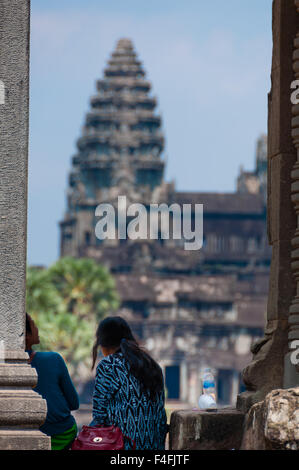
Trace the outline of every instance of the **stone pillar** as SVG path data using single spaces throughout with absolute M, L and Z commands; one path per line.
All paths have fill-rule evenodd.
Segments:
M 0 275 L 0 449 L 16 449 L 20 450 L 41 449 L 49 449 L 50 443 L 48 437 L 41 433 L 38 429 L 46 417 L 46 402 L 31 389 L 37 384 L 37 373 L 28 363 L 28 355 L 24 352 L 25 326 L 25 280 L 26 258 L 27 206 L 27 171 L 29 92 L 29 34 L 30 0 L 0 0 L 0 80 L 2 92 L 0 107 Z
M 237 370 L 233 370 L 232 373 L 232 381 L 231 392 L 231 396 L 230 403 L 231 403 L 235 404 L 236 400 L 236 398 L 239 392 L 240 380 L 239 373 Z
M 293 116 L 292 121 L 292 134 L 294 145 L 296 149 L 296 161 L 291 175 L 293 183 L 291 188 L 292 194 L 292 202 L 293 202 L 297 220 L 296 229 L 292 239 L 292 252 L 291 256 L 292 262 L 291 266 L 296 283 L 296 293 L 293 298 L 290 308 L 289 323 L 289 332 L 288 336 L 289 342 L 289 351 L 285 358 L 284 383 L 284 388 L 299 387 L 299 373 L 298 354 L 293 357 L 293 349 L 299 350 L 299 104 L 292 105 L 292 112 Z M 294 79 L 299 80 L 299 24 L 298 26 L 297 33 L 294 39 L 294 48 L 293 61 Z M 295 0 L 295 4 L 297 9 L 297 19 L 299 22 L 299 0 Z
M 186 362 L 184 361 L 182 361 L 180 365 L 180 400 L 184 402 L 187 402 L 188 400 L 188 367 Z
M 240 395 L 237 402 L 238 408 L 246 411 L 255 403 L 264 399 L 267 393 L 274 389 L 284 388 L 284 358 L 288 351 L 289 308 L 296 292 L 295 280 L 292 274 L 291 267 L 291 244 L 296 228 L 296 217 L 291 198 L 291 173 L 296 160 L 296 150 L 293 144 L 291 123 L 292 119 L 291 90 L 291 84 L 294 79 L 292 55 L 293 57 L 294 39 L 299 29 L 299 16 L 296 11 L 294 0 L 273 0 L 273 51 L 271 81 L 272 85 L 268 101 L 268 235 L 269 241 L 272 246 L 272 256 L 267 313 L 267 320 L 265 328 L 265 337 L 252 347 L 253 360 L 243 372 L 243 379 L 248 391 Z

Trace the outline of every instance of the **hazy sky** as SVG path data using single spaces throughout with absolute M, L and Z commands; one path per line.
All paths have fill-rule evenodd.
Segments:
M 66 207 L 65 194 L 71 157 L 76 151 L 75 145 L 89 107 L 89 97 L 95 93 L 95 80 L 101 77 L 108 58 L 119 38 L 128 37 L 132 39 L 149 78 L 153 84 L 153 92 L 158 98 L 166 140 L 167 171 L 165 179 L 176 181 L 177 189 L 188 191 L 233 191 L 240 164 L 250 170 L 254 165 L 255 142 L 260 133 L 267 132 L 267 94 L 270 89 L 270 75 L 272 44 L 271 25 L 271 0 L 212 0 L 109 0 L 32 0 L 31 41 L 31 89 L 29 179 L 28 256 L 29 264 L 51 264 L 59 255 L 59 223 Z

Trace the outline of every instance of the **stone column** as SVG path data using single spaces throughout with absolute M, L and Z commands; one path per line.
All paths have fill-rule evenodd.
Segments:
M 292 202 L 293 202 L 297 220 L 296 229 L 292 239 L 292 252 L 291 256 L 292 262 L 291 266 L 296 284 L 296 293 L 293 298 L 290 308 L 289 323 L 289 332 L 288 336 L 289 344 L 289 351 L 285 357 L 284 382 L 284 388 L 299 387 L 299 365 L 298 360 L 299 354 L 292 354 L 294 349 L 299 350 L 299 104 L 292 105 L 292 112 L 293 116 L 292 121 L 292 134 L 294 145 L 296 149 L 296 159 L 291 176 L 293 181 L 291 189 L 292 193 Z M 299 24 L 294 42 L 293 66 L 294 74 L 294 79 L 298 80 L 299 85 Z M 297 22 L 299 19 L 299 0 L 295 0 L 295 4 L 297 9 Z
M 188 367 L 186 362 L 184 361 L 182 361 L 180 365 L 180 386 L 181 390 L 180 391 L 180 397 L 181 401 L 186 402 L 187 402 L 188 398 Z
M 268 100 L 268 233 L 269 242 L 272 246 L 272 254 L 265 337 L 253 347 L 253 360 L 243 372 L 243 379 L 248 391 L 240 395 L 237 402 L 238 408 L 247 411 L 255 402 L 260 401 L 272 390 L 282 388 L 284 380 L 284 358 L 288 351 L 289 308 L 296 291 L 295 281 L 291 269 L 291 242 L 296 229 L 296 217 L 291 198 L 291 173 L 296 160 L 296 150 L 293 144 L 291 122 L 292 118 L 291 91 L 291 84 L 294 79 L 292 55 L 293 57 L 294 39 L 299 29 L 299 16 L 296 11 L 294 0 L 273 0 L 273 51 L 271 81 L 272 85 Z
M 2 94 L 0 105 L 0 350 L 1 354 L 0 365 L 0 449 L 49 449 L 49 438 L 37 430 L 46 417 L 46 402 L 31 389 L 37 384 L 36 372 L 28 363 L 28 355 L 24 352 L 25 326 L 25 280 L 26 258 L 27 206 L 27 170 L 28 136 L 29 86 L 29 36 L 30 0 L 0 0 L 0 79 Z
M 231 403 L 235 404 L 236 400 L 236 398 L 239 392 L 240 380 L 239 375 L 240 375 L 238 371 L 234 370 L 232 372 L 232 381 L 231 392 L 231 396 L 230 403 Z

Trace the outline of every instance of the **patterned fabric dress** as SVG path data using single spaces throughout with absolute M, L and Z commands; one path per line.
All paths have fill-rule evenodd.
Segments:
M 147 394 L 141 392 L 139 381 L 130 373 L 128 364 L 121 352 L 117 352 L 104 358 L 99 364 L 97 368 L 94 393 L 93 398 L 93 420 L 91 425 L 101 424 L 118 426 L 124 435 L 129 437 L 135 441 L 136 445 L 136 449 L 163 450 L 165 447 L 165 440 L 167 424 L 166 414 L 164 406 L 164 390 L 158 393 L 155 401 L 150 400 Z M 130 441 L 125 440 L 125 449 L 132 449 Z

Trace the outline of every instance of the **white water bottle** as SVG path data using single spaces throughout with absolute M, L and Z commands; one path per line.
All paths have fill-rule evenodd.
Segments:
M 203 394 L 200 396 L 198 404 L 200 409 L 216 408 L 217 407 L 216 400 L 216 393 L 215 380 L 213 375 L 211 371 L 211 369 L 207 368 L 204 371 L 202 380 L 203 382 Z
M 204 371 L 203 378 L 203 394 L 206 395 L 210 395 L 214 400 L 216 403 L 216 393 L 215 380 L 210 368 L 206 368 Z

